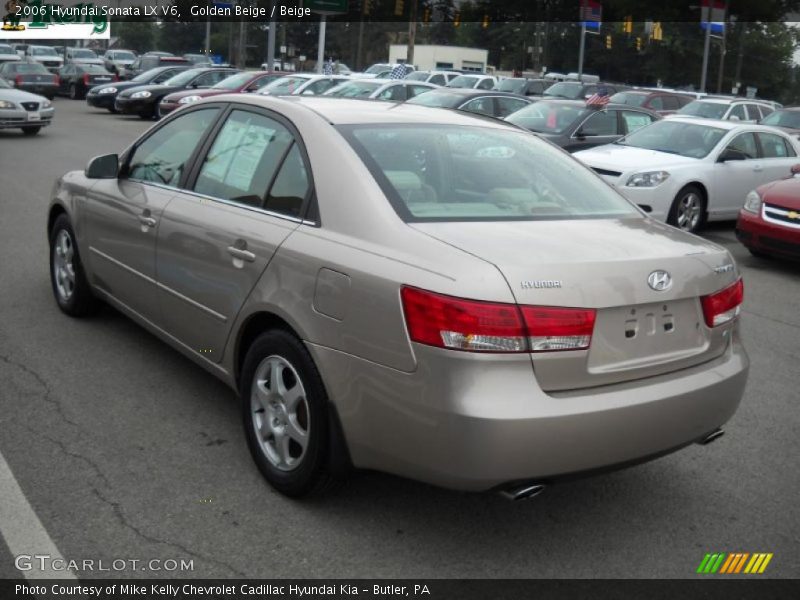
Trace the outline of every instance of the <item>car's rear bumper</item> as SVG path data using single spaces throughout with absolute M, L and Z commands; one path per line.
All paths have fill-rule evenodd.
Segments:
M 571 392 L 545 393 L 538 387 L 529 358 L 523 355 L 513 360 L 415 346 L 419 367 L 413 374 L 398 371 L 327 348 L 308 344 L 339 415 L 354 465 L 390 472 L 450 488 L 479 491 L 522 481 L 546 481 L 562 476 L 633 463 L 661 455 L 701 439 L 731 418 L 742 398 L 749 368 L 748 358 L 736 335 L 723 355 L 707 363 L 662 376 Z
M 765 221 L 758 215 L 742 210 L 739 215 L 736 227 L 736 234 L 741 243 L 753 250 L 800 260 L 800 229 L 775 224 Z
M 52 98 L 58 93 L 58 87 L 55 83 L 27 82 L 22 82 L 14 85 L 14 87 L 20 90 Z

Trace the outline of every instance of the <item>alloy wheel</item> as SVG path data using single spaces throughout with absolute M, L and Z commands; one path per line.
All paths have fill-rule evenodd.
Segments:
M 53 250 L 54 255 L 53 266 L 53 274 L 58 294 L 62 301 L 69 301 L 74 292 L 76 279 L 74 261 L 74 243 L 68 231 L 61 229 L 57 234 Z
M 297 371 L 284 357 L 272 355 L 262 360 L 254 374 L 250 403 L 253 425 L 260 448 L 267 459 L 276 469 L 283 471 L 292 471 L 301 464 L 308 446 L 310 427 L 310 412 L 305 389 Z
M 696 229 L 700 221 L 702 214 L 702 201 L 698 194 L 694 192 L 689 192 L 679 199 L 676 215 L 677 226 L 681 229 L 687 231 L 692 231 Z

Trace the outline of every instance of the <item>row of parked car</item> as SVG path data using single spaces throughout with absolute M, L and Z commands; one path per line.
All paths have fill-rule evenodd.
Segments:
M 695 97 L 674 91 L 639 89 L 604 90 L 606 101 L 595 105 L 584 97 L 597 98 L 599 84 L 560 82 L 548 87 L 540 96 L 479 87 L 490 76 L 457 73 L 444 87 L 431 82 L 436 72 L 417 71 L 404 79 L 240 70 L 228 67 L 188 67 L 184 65 L 163 65 L 141 73 L 128 82 L 96 65 L 67 65 L 50 83 L 37 80 L 49 74 L 16 73 L 13 80 L 17 87 L 50 94 L 60 93 L 73 98 L 85 97 L 89 106 L 155 119 L 207 97 L 229 93 L 318 96 L 403 102 L 413 105 L 450 109 L 501 119 L 532 132 L 569 151 L 650 215 L 690 232 L 698 231 L 707 221 L 735 219 L 751 191 L 765 183 L 784 177 L 798 160 L 800 129 L 800 108 L 775 109 L 776 104 L 747 98 Z M 21 61 L 0 66 L 0 77 L 8 70 L 32 70 L 36 65 Z M 40 123 L 27 128 L 26 133 L 35 132 L 50 120 L 40 110 Z M 505 79 L 493 87 L 507 87 L 517 79 Z

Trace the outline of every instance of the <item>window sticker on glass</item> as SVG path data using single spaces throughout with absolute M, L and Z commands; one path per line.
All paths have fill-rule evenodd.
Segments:
M 627 130 L 630 133 L 650 124 L 652 119 L 647 115 L 642 114 L 622 113 L 626 124 Z

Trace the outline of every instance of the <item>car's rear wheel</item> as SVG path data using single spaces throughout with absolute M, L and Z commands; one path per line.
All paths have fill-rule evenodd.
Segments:
M 291 497 L 300 497 L 327 489 L 335 479 L 331 471 L 328 453 L 330 432 L 328 400 L 321 377 L 302 342 L 288 331 L 277 329 L 262 334 L 250 346 L 242 367 L 241 399 L 245 432 L 250 451 L 259 469 L 271 485 L 280 492 Z
M 94 296 L 86 279 L 73 230 L 67 214 L 61 214 L 55 221 L 50 234 L 50 269 L 52 286 L 55 298 L 60 309 L 67 314 L 74 317 L 82 317 L 90 314 L 97 309 L 99 302 Z
M 38 134 L 41 129 L 41 126 L 35 126 L 33 127 L 28 127 L 22 128 L 23 133 L 28 136 L 32 136 Z
M 750 247 L 748 247 L 748 251 L 750 252 L 752 256 L 763 259 L 767 259 L 771 258 L 771 255 L 762 251 L 754 249 Z
M 706 214 L 706 201 L 703 193 L 700 188 L 694 185 L 689 185 L 681 189 L 674 200 L 669 213 L 667 222 L 672 225 L 682 230 L 689 232 L 695 232 L 699 230 L 705 222 Z

